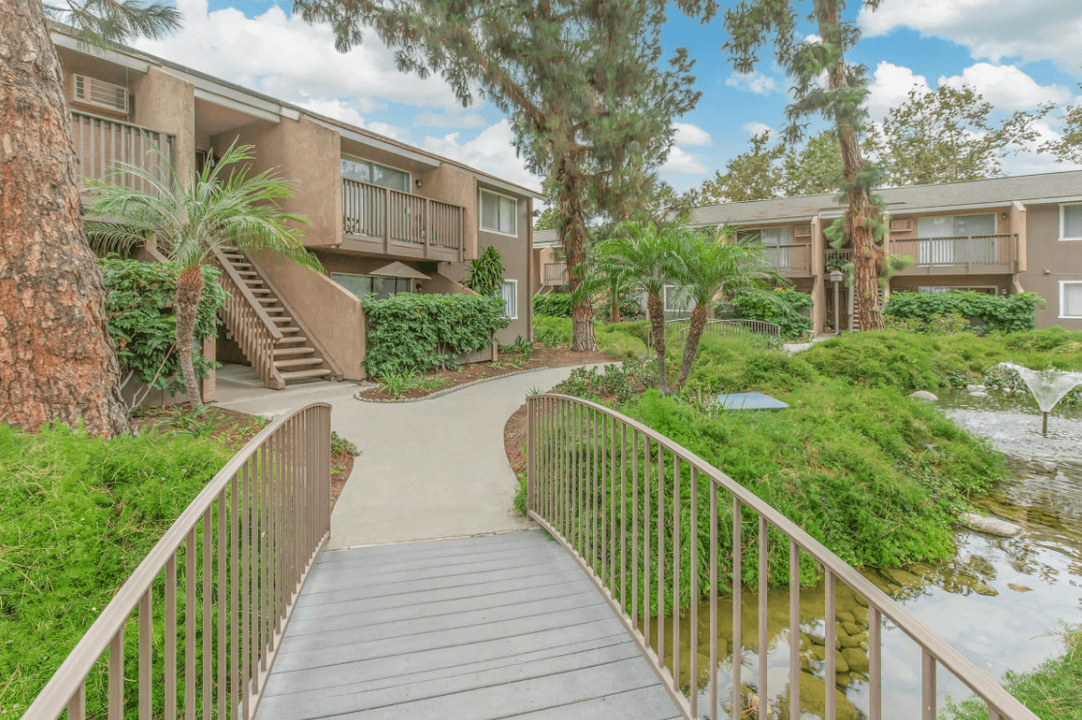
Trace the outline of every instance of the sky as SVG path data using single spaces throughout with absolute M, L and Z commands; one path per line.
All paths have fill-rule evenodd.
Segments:
M 439 77 L 422 78 L 396 70 L 393 53 L 370 32 L 359 47 L 344 55 L 335 51 L 330 27 L 308 24 L 291 14 L 292 2 L 270 0 L 174 0 L 183 16 L 183 30 L 160 41 L 137 41 L 141 50 L 456 160 L 539 191 L 541 182 L 515 153 L 510 123 L 496 107 L 484 101 L 463 109 L 448 84 Z M 903 100 L 913 87 L 923 91 L 945 85 L 970 84 L 994 106 L 997 118 L 1047 102 L 1074 104 L 1082 100 L 1082 57 L 1077 50 L 1082 35 L 1082 3 L 1078 0 L 885 0 L 874 13 L 850 3 L 864 35 L 847 59 L 867 65 L 871 79 L 869 109 L 874 120 Z M 752 133 L 783 127 L 790 83 L 767 51 L 754 74 L 737 75 L 721 49 L 726 36 L 720 16 L 708 25 L 680 15 L 674 8 L 662 33 L 666 54 L 685 46 L 695 60 L 696 87 L 703 94 L 696 108 L 675 122 L 675 144 L 660 174 L 679 191 L 698 186 L 746 148 Z M 1021 174 L 1074 169 L 1028 147 L 1003 162 L 1006 173 Z M 1058 137 L 1059 111 L 1038 125 L 1042 138 Z

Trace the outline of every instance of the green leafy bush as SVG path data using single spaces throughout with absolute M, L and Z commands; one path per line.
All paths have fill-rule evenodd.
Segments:
M 426 295 L 407 293 L 380 300 L 366 300 L 364 306 L 367 323 L 367 349 L 365 364 L 370 374 L 380 376 L 411 370 L 419 371 L 440 365 L 443 357 L 455 357 L 489 347 L 495 332 L 509 323 L 502 315 L 504 307 L 501 298 L 474 295 L 454 294 L 436 294 Z
M 480 256 L 472 261 L 468 277 L 463 284 L 483 296 L 491 296 L 499 294 L 504 278 L 505 269 L 502 254 L 493 246 L 489 246 L 482 252 Z
M 0 424 L 0 546 L 0 654 L 0 708 L 20 715 L 160 537 L 232 454 L 218 441 L 186 434 L 119 437 L 107 442 L 57 424 L 34 434 L 23 433 Z M 101 673 L 94 671 L 88 689 L 88 717 L 103 717 Z M 163 646 L 163 579 L 155 585 L 154 645 L 158 654 Z M 128 678 L 136 675 L 138 634 L 131 624 L 125 636 Z M 162 716 L 161 694 L 157 694 L 155 715 Z
M 946 315 L 957 314 L 969 319 L 972 324 L 987 331 L 1020 332 L 1033 330 L 1036 326 L 1033 312 L 1044 303 L 1042 297 L 1035 293 L 1024 293 L 1006 296 L 999 296 L 973 291 L 953 291 L 944 293 L 893 292 L 884 314 L 894 317 L 916 319 L 928 322 L 933 315 Z
M 535 295 L 533 299 L 533 306 L 535 318 L 542 317 L 570 318 L 572 313 L 572 296 L 569 294 L 559 294 L 553 293 L 545 295 Z
M 178 356 L 174 349 L 176 324 L 172 306 L 178 272 L 175 265 L 113 258 L 99 260 L 107 290 L 106 307 L 109 333 L 116 347 L 119 362 L 125 374 L 131 372 L 138 381 L 173 394 L 184 392 L 183 380 L 179 377 Z M 227 294 L 218 281 L 221 272 L 216 268 L 203 266 L 205 286 L 197 310 L 195 336 L 198 341 L 217 333 L 218 314 L 224 305 Z M 198 348 L 193 350 L 192 358 L 197 377 L 206 377 L 210 369 L 220 365 L 205 359 Z
M 809 294 L 790 289 L 783 288 L 771 290 L 757 290 L 737 295 L 731 299 L 729 313 L 733 318 L 757 320 L 773 323 L 780 326 L 783 337 L 787 339 L 801 339 L 812 326 L 812 320 L 801 312 L 812 308 L 812 299 Z
M 572 322 L 569 318 L 538 316 L 534 317 L 534 338 L 537 343 L 546 347 L 554 347 L 570 344 L 572 339 Z
M 972 325 L 966 317 L 957 313 L 942 314 L 934 313 L 926 319 L 903 317 L 888 315 L 884 316 L 885 329 L 890 330 L 938 335 L 953 334 L 972 330 Z
M 646 325 L 646 321 L 637 321 L 608 324 L 596 324 L 595 329 L 595 334 L 599 351 L 618 359 L 641 358 L 649 353 L 647 346 L 641 337 Z

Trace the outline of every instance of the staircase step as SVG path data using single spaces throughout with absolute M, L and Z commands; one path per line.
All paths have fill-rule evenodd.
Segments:
M 255 276 L 257 277 L 249 278 L 244 280 L 245 284 L 249 286 L 249 287 L 262 286 L 264 282 L 262 278 Z
M 295 336 L 287 336 L 277 341 L 277 346 L 290 345 L 298 343 L 307 342 L 307 338 L 304 336 L 297 335 Z M 290 329 L 284 328 L 280 328 L 280 331 L 284 333 L 292 332 L 296 330 L 296 328 Z
M 309 346 L 302 346 L 300 347 L 276 347 L 273 351 L 274 356 L 302 355 L 307 354 L 314 353 L 315 349 Z M 293 340 L 295 338 L 289 338 L 289 340 Z
M 275 317 L 271 318 L 273 322 L 277 323 L 282 322 L 292 322 L 293 317 L 285 316 Z
M 275 360 L 273 364 L 276 368 L 295 367 L 320 364 L 323 362 L 321 358 L 315 357 L 311 358 L 302 358 L 282 360 Z
M 265 304 L 270 304 L 272 305 L 278 302 L 278 298 L 273 296 L 266 296 L 257 298 L 258 302 Z
M 256 295 L 269 295 L 271 291 L 266 288 L 250 288 L 251 292 Z
M 250 268 L 252 267 L 250 263 L 235 262 L 231 262 L 231 265 L 235 268 L 239 269 L 240 268 Z
M 241 254 L 223 253 L 223 256 L 231 260 L 240 260 L 242 261 L 248 259 L 243 255 Z
M 242 277 L 258 277 L 258 273 L 254 271 L 238 271 L 238 275 Z
M 297 379 L 312 378 L 325 376 L 331 374 L 331 370 L 326 368 L 320 368 L 318 369 L 305 370 L 289 372 L 284 372 L 279 375 L 286 381 Z
M 284 313 L 285 309 L 281 307 L 264 307 L 264 311 L 269 314 L 273 314 Z

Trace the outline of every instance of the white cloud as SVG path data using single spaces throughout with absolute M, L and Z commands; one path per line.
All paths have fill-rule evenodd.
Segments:
M 667 172 L 679 174 L 699 175 L 708 173 L 707 168 L 703 165 L 697 157 L 682 150 L 680 147 L 672 147 L 666 161 L 658 168 L 662 172 Z
M 312 111 L 355 126 L 367 129 L 389 138 L 402 140 L 405 131 L 398 127 L 379 121 L 366 122 L 358 109 L 350 102 L 337 99 L 308 98 L 298 104 L 302 107 Z
M 1069 102 L 1071 95 L 1070 90 L 1056 85 L 1041 86 L 1030 76 L 1013 65 L 998 66 L 987 63 L 977 63 L 963 70 L 962 74 L 949 77 L 940 77 L 939 84 L 959 89 L 962 85 L 969 85 L 982 95 L 987 101 L 1000 110 L 1030 110 L 1042 103 L 1050 102 L 1057 103 Z
M 450 86 L 438 76 L 422 79 L 415 74 L 401 72 L 396 68 L 393 53 L 371 32 L 366 33 L 363 44 L 343 55 L 334 49 L 334 33 L 328 24 L 309 25 L 297 15 L 289 16 L 278 6 L 271 6 L 262 14 L 250 19 L 235 7 L 209 12 L 206 0 L 177 0 L 176 4 L 183 16 L 183 28 L 175 34 L 157 41 L 143 40 L 136 43 L 140 49 L 226 80 L 293 102 L 302 102 L 307 98 L 348 98 L 363 114 L 385 106 L 374 98 L 418 106 L 433 106 L 451 109 L 459 105 Z
M 687 123 L 675 122 L 673 126 L 675 133 L 674 141 L 676 145 L 685 146 L 706 146 L 712 144 L 712 139 L 709 133 L 696 125 Z
M 744 91 L 751 92 L 756 94 L 767 95 L 777 90 L 777 84 L 774 78 L 770 77 L 759 71 L 754 71 L 750 73 L 735 73 L 725 81 L 726 85 Z
M 915 74 L 910 68 L 899 66 L 884 61 L 879 63 L 874 73 L 874 79 L 869 88 L 867 103 L 869 111 L 873 117 L 882 117 L 890 109 L 904 102 L 908 97 L 910 91 L 915 88 L 923 92 L 928 92 L 929 88 L 926 78 Z
M 804 42 L 811 44 L 818 44 L 822 43 L 822 37 L 817 34 L 810 34 L 805 37 Z
M 1082 4 L 1075 0 L 980 0 L 887 0 L 875 12 L 862 6 L 858 20 L 867 36 L 885 35 L 899 26 L 919 31 L 922 35 L 939 37 L 967 47 L 974 58 L 998 62 L 1005 58 L 1020 57 L 1027 61 L 1047 59 L 1059 62 L 1069 71 L 1079 72 L 1078 39 L 1082 34 Z
M 414 121 L 415 125 L 419 126 L 445 128 L 479 128 L 484 127 L 488 124 L 483 117 L 476 113 L 457 114 L 453 113 L 434 113 L 430 111 L 424 111 L 417 115 Z
M 426 135 L 421 146 L 426 150 L 453 159 L 475 168 L 492 174 L 499 178 L 537 190 L 541 190 L 541 179 L 527 170 L 525 163 L 516 153 L 513 145 L 514 135 L 509 121 L 504 119 L 482 131 L 472 140 L 463 143 L 459 143 L 460 133 L 452 133 L 440 138 Z
M 750 135 L 759 135 L 765 132 L 768 132 L 774 135 L 774 130 L 768 125 L 764 123 L 755 121 L 756 122 L 747 122 L 740 127 Z

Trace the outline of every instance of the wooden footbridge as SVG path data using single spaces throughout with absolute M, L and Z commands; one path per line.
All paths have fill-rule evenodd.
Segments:
M 694 454 L 636 422 L 600 405 L 564 396 L 536 394 L 528 399 L 528 505 L 541 530 L 486 537 L 323 551 L 330 529 L 330 407 L 317 403 L 275 420 L 233 458 L 175 522 L 98 618 L 24 714 L 24 720 L 142 719 L 301 720 L 320 718 L 427 718 L 481 720 L 500 718 L 617 718 L 621 719 L 809 717 L 800 695 L 802 671 L 799 566 L 812 560 L 825 580 L 826 617 L 834 617 L 837 582 L 866 602 L 869 670 L 862 716 L 937 718 L 937 673 L 951 672 L 986 703 L 989 720 L 1035 720 L 1035 716 L 897 604 L 779 513 Z M 772 642 L 790 650 L 785 681 L 768 687 L 767 653 L 761 651 L 757 669 L 726 660 L 730 649 L 719 645 L 719 584 L 731 586 L 732 647 L 742 651 L 742 585 L 759 586 L 757 648 L 769 647 L 765 601 L 768 572 L 777 562 L 789 568 L 790 626 Z M 919 647 L 919 668 L 882 668 L 881 630 L 888 621 Z M 909 710 L 883 709 L 882 678 L 916 671 L 923 688 Z M 814 714 L 835 720 L 839 694 L 828 692 Z M 828 652 L 819 673 L 832 686 L 837 670 L 835 654 Z M 835 623 L 825 623 L 824 647 L 835 647 Z M 748 699 L 778 698 L 777 708 Z M 704 618 L 693 599 L 707 600 Z

